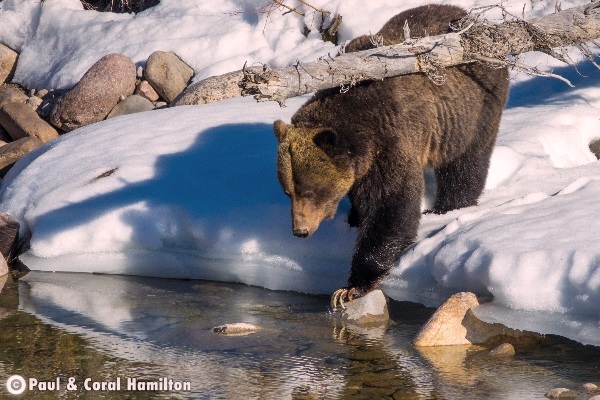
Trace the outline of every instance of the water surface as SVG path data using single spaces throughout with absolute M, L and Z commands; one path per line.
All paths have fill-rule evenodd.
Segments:
M 518 349 L 515 358 L 499 359 L 490 357 L 486 348 L 475 346 L 445 347 L 419 350 L 409 343 L 433 311 L 417 304 L 391 301 L 390 308 L 393 323 L 372 329 L 344 325 L 328 313 L 329 297 L 269 290 L 237 284 L 84 274 L 32 272 L 18 282 L 8 282 L 0 295 L 0 398 L 158 399 L 162 398 L 237 399 L 339 399 L 545 399 L 544 394 L 553 387 L 567 387 L 579 390 L 581 399 L 592 397 L 580 388 L 584 382 L 600 383 L 600 350 L 564 340 L 555 340 L 553 344 Z M 27 391 L 19 397 L 9 394 L 5 384 L 7 377 L 16 374 L 41 381 L 61 381 L 60 391 Z M 233 322 L 245 322 L 263 327 L 258 333 L 246 336 L 226 336 L 213 333 L 211 327 Z M 127 378 L 135 378 L 139 382 L 188 382 L 191 390 L 126 390 Z M 121 383 L 119 390 L 86 390 L 83 384 L 88 377 L 90 382 Z M 72 391 L 65 387 L 70 377 L 77 387 Z

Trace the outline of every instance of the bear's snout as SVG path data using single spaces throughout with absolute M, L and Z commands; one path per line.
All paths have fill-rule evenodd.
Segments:
M 308 229 L 294 229 L 293 232 L 294 235 L 301 238 L 306 238 L 309 236 L 310 236 Z

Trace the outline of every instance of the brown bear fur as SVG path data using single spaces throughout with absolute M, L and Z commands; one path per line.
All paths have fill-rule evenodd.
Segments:
M 468 64 L 446 69 L 445 84 L 437 86 L 423 74 L 415 74 L 362 83 L 343 94 L 338 88 L 319 91 L 293 115 L 291 125 L 276 120 L 274 128 L 279 143 L 277 167 L 279 181 L 292 202 L 293 231 L 296 236 L 307 237 L 315 231 L 323 219 L 332 218 L 340 200 L 347 194 L 352 205 L 348 223 L 358 227 L 358 236 L 344 300 L 360 297 L 376 287 L 406 247 L 415 240 L 421 213 L 420 205 L 424 189 L 423 168 L 434 167 L 438 186 L 433 212 L 439 213 L 476 204 L 485 184 L 491 153 L 495 143 L 502 111 L 508 95 L 508 73 L 505 68 L 494 69 L 478 64 Z M 387 44 L 403 43 L 403 22 L 408 20 L 412 38 L 449 32 L 449 23 L 465 16 L 466 12 L 458 7 L 443 5 L 428 5 L 406 11 L 394 17 L 378 32 Z M 358 51 L 374 47 L 368 36 L 362 36 L 349 43 L 346 51 Z

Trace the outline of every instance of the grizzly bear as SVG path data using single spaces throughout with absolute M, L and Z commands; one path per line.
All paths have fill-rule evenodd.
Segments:
M 319 91 L 293 115 L 290 126 L 279 120 L 273 124 L 278 143 L 277 158 L 278 179 L 284 191 L 291 199 L 293 234 L 299 237 L 307 237 L 314 233 L 322 220 L 332 218 L 341 199 L 348 194 L 351 206 L 348 222 L 359 229 L 347 286 L 335 292 L 332 298 L 333 307 L 362 296 L 377 287 L 404 250 L 415 240 L 421 214 L 421 202 L 424 190 L 424 167 L 434 167 L 437 184 L 437 192 L 432 212 L 439 213 L 475 205 L 483 190 L 503 108 L 507 98 L 509 85 L 507 69 L 490 67 L 474 63 L 446 68 L 444 85 L 436 84 L 423 74 L 414 74 L 361 83 L 344 93 L 338 88 Z M 402 12 L 388 21 L 377 34 L 381 36 L 385 45 L 404 42 L 403 27 L 407 20 L 412 38 L 449 33 L 451 23 L 466 16 L 464 9 L 446 5 L 427 5 Z M 374 46 L 368 36 L 360 36 L 346 46 L 347 51 L 365 50 Z

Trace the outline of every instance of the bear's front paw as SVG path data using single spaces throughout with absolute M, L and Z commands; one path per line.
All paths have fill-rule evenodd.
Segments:
M 336 290 L 332 296 L 331 301 L 331 305 L 334 310 L 338 309 L 338 304 L 341 309 L 346 309 L 344 302 L 350 302 L 355 299 L 364 296 L 364 292 L 357 288 L 353 287 L 351 288 L 343 288 Z

